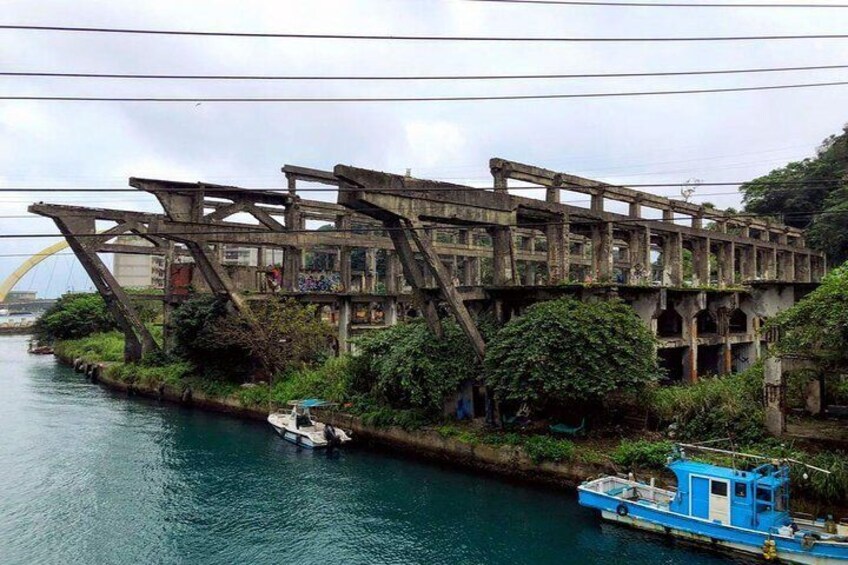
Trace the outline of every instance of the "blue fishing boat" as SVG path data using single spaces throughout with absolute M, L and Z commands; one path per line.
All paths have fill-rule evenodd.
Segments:
M 653 478 L 647 485 L 630 477 L 607 476 L 584 483 L 578 487 L 579 504 L 599 510 L 603 518 L 618 523 L 735 551 L 759 555 L 766 560 L 817 565 L 848 564 L 848 524 L 791 514 L 789 509 L 790 489 L 789 464 L 802 464 L 793 460 L 776 461 L 761 457 L 694 445 L 678 445 L 668 461 L 668 467 L 677 477 L 677 490 L 656 487 Z M 703 449 L 736 458 L 758 459 L 757 466 L 747 470 L 720 466 L 688 459 L 685 450 Z M 810 470 L 828 473 L 823 469 L 804 465 Z

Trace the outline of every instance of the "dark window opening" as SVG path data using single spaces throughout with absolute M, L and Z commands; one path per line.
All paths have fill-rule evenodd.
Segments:
M 726 497 L 728 488 L 727 483 L 718 481 L 711 481 L 711 494 L 718 496 L 722 496 Z
M 659 337 L 682 337 L 682 319 L 680 315 L 672 309 L 667 309 L 662 311 L 657 320 L 657 333 Z
M 734 486 L 734 493 L 736 498 L 747 498 L 747 485 L 744 483 L 740 483 L 736 482 Z
M 729 333 L 747 333 L 747 315 L 740 309 L 734 309 L 729 316 Z
M 703 310 L 696 315 L 697 330 L 699 335 L 708 334 L 714 334 L 718 333 L 718 326 L 716 318 L 713 313 L 708 310 Z

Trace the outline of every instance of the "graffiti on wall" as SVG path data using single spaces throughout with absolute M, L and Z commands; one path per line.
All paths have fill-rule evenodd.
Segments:
M 338 272 L 320 272 L 306 272 L 299 273 L 297 283 L 298 292 L 324 292 L 331 293 L 342 292 L 344 289 L 341 280 L 341 274 Z

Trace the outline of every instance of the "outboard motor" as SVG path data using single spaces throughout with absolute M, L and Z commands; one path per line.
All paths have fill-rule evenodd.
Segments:
M 340 445 L 341 441 L 335 429 L 332 425 L 327 424 L 324 428 L 324 436 L 328 443 L 329 447 L 336 447 Z

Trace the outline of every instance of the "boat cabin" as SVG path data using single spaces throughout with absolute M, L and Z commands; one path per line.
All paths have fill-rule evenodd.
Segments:
M 677 494 L 668 507 L 671 512 L 741 528 L 768 531 L 772 528 L 789 525 L 792 521 L 789 512 L 789 468 L 768 463 L 749 471 L 727 468 L 684 459 L 677 459 L 669 464 L 668 468 L 676 474 L 678 486 Z

